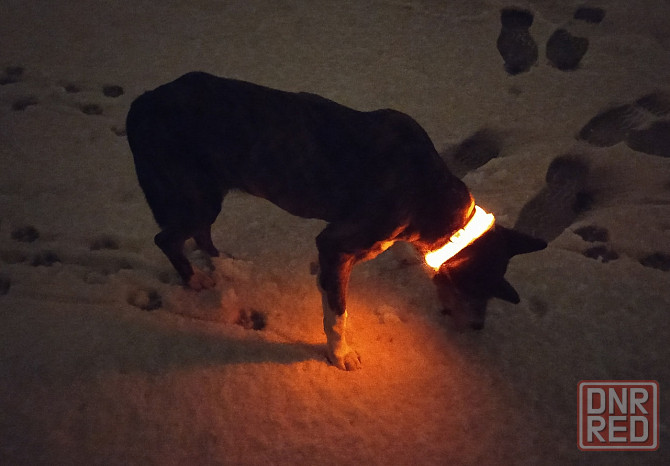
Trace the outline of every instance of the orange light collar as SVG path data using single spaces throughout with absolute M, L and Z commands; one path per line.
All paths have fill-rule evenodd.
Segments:
M 472 217 L 464 227 L 453 234 L 448 242 L 439 249 L 429 252 L 425 256 L 425 260 L 428 265 L 434 269 L 437 270 L 448 260 L 465 248 L 486 232 L 491 229 L 495 222 L 495 218 L 493 214 L 485 212 L 483 209 L 475 205 Z

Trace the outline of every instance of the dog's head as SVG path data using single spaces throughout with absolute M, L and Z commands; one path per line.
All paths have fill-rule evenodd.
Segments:
M 495 297 L 515 304 L 520 301 L 518 293 L 504 277 L 510 260 L 515 255 L 528 253 L 544 249 L 548 244 L 544 241 L 502 226 L 496 225 L 442 265 L 433 279 L 438 291 L 438 295 L 446 312 L 452 316 L 456 327 L 479 329 L 484 328 L 486 308 L 488 300 Z

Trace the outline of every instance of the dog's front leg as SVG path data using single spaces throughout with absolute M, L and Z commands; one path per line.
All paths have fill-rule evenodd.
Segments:
M 328 356 L 331 363 L 343 370 L 355 370 L 361 368 L 361 363 L 359 355 L 347 345 L 345 334 L 347 317 L 346 302 L 346 291 L 351 270 L 355 262 L 354 254 L 340 252 L 337 232 L 331 225 L 317 237 L 317 244 L 319 251 L 319 259 L 320 269 L 317 278 L 317 283 L 322 295 L 324 329 L 327 338 Z
M 344 295 L 344 290 L 339 286 L 334 289 L 330 287 L 330 284 L 326 283 L 324 289 L 324 280 L 320 271 L 317 280 L 322 296 L 324 330 L 327 338 L 328 358 L 333 365 L 343 370 L 355 370 L 361 367 L 360 357 L 357 352 L 351 349 L 347 344 L 345 334 L 347 318 L 348 314 L 345 306 L 333 305 L 333 301 L 338 301 L 340 296 Z

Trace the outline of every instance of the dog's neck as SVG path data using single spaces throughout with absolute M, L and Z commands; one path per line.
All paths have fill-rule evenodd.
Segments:
M 444 245 L 436 249 L 431 250 L 424 255 L 425 262 L 436 271 L 447 261 L 453 257 L 493 227 L 495 220 L 493 214 L 488 213 L 480 207 L 475 205 L 473 200 L 465 225 L 459 230 L 454 233 Z

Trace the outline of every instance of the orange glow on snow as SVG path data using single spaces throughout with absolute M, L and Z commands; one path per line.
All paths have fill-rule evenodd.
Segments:
M 452 235 L 448 243 L 436 250 L 429 252 L 425 255 L 425 260 L 428 265 L 437 270 L 448 260 L 466 247 L 492 227 L 495 221 L 494 215 L 486 212 L 478 206 L 475 206 L 475 212 L 473 216 L 466 226 Z

